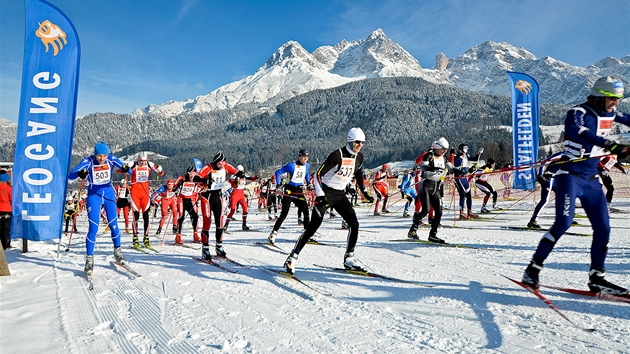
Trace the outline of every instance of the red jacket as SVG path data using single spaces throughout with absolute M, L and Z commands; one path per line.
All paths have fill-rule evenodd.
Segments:
M 12 188 L 8 183 L 4 182 L 0 182 L 0 212 L 12 212 Z

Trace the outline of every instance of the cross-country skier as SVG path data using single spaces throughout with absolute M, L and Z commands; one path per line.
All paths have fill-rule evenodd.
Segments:
M 414 204 L 417 197 L 416 190 L 414 183 L 414 174 L 417 173 L 417 169 L 414 166 L 414 169 L 408 171 L 403 175 L 401 183 L 399 187 L 401 194 L 402 199 L 406 199 L 407 200 L 405 204 L 403 213 L 402 217 L 409 217 L 410 215 L 408 211 L 410 205 Z
M 617 111 L 617 106 L 624 93 L 624 85 L 622 81 L 610 76 L 605 76 L 596 81 L 586 102 L 576 106 L 568 111 L 565 121 L 564 151 L 563 160 L 570 161 L 563 164 L 555 176 L 556 184 L 556 214 L 554 223 L 542 238 L 532 259 L 523 276 L 523 282 L 535 288 L 539 286 L 539 274 L 544 262 L 560 238 L 571 225 L 574 215 L 576 198 L 580 198 L 581 204 L 592 225 L 593 231 L 593 239 L 591 245 L 591 261 L 588 286 L 591 292 L 604 292 L 612 294 L 627 294 L 629 290 L 605 280 L 605 263 L 610 233 L 609 217 L 606 199 L 599 180 L 597 168 L 599 161 L 598 157 L 605 155 L 609 152 L 621 158 L 630 157 L 630 147 L 611 140 L 607 139 L 614 122 L 630 126 L 630 115 Z
M 548 157 L 540 168 L 536 178 L 541 187 L 541 199 L 536 206 L 527 227 L 537 229 L 541 228 L 536 220 L 539 213 L 549 201 L 551 196 L 551 191 L 556 189 L 555 188 L 554 174 L 560 169 L 560 165 L 558 162 L 563 154 L 561 151 Z
M 117 198 L 117 214 L 120 218 L 120 211 L 122 208 L 125 222 L 126 232 L 128 235 L 130 232 L 129 227 L 129 223 L 130 191 L 127 182 L 126 177 L 120 180 L 120 185 L 116 186 L 115 190 Z
M 430 151 L 424 155 L 419 167 L 422 172 L 422 179 L 420 183 L 418 197 L 422 202 L 422 210 L 418 213 L 414 213 L 412 225 L 408 233 L 408 237 L 414 239 L 418 239 L 417 230 L 423 218 L 428 215 L 430 206 L 434 208 L 434 216 L 431 225 L 428 240 L 435 243 L 445 243 L 445 241 L 437 236 L 437 231 L 441 221 L 442 213 L 442 199 L 444 191 L 444 184 L 443 180 L 446 174 L 452 169 L 452 165 L 446 160 L 445 155 L 449 148 L 449 142 L 442 137 L 432 143 Z
M 346 146 L 331 152 L 315 174 L 314 185 L 317 196 L 313 209 L 310 223 L 305 231 L 299 238 L 291 253 L 284 263 L 285 270 L 292 275 L 295 271 L 295 263 L 300 252 L 322 223 L 326 211 L 330 206 L 336 210 L 348 225 L 348 241 L 344 261 L 344 268 L 355 270 L 364 270 L 359 261 L 355 258 L 354 253 L 355 246 L 358 239 L 358 230 L 359 224 L 353 206 L 345 195 L 345 188 L 354 176 L 361 191 L 366 200 L 370 203 L 374 202 L 374 198 L 368 193 L 362 180 L 363 158 L 361 151 L 365 143 L 365 133 L 359 128 L 353 128 L 348 132 Z
M 389 196 L 388 190 L 389 186 L 387 179 L 391 179 L 396 178 L 389 172 L 387 164 L 383 164 L 380 170 L 376 172 L 374 177 L 373 184 L 373 188 L 375 192 L 376 198 L 376 202 L 374 212 L 375 217 L 381 215 L 378 211 L 379 205 L 382 199 L 383 203 L 381 213 L 390 213 L 387 209 L 387 203 Z
M 191 221 L 193 229 L 193 242 L 201 242 L 201 239 L 198 235 L 197 229 L 198 221 L 198 214 L 196 208 L 198 197 L 199 189 L 198 185 L 194 182 L 192 180 L 196 174 L 195 168 L 191 164 L 188 168 L 185 174 L 181 176 L 179 176 L 175 183 L 174 190 L 178 191 L 177 198 L 177 212 L 178 218 L 175 227 L 175 219 L 173 217 L 176 236 L 175 241 L 176 244 L 182 244 L 182 230 L 183 222 L 187 212 Z
M 145 246 L 150 247 L 149 234 L 149 210 L 151 203 L 151 196 L 149 184 L 150 179 L 150 175 L 152 171 L 161 176 L 165 175 L 162 167 L 148 160 L 148 154 L 144 151 L 139 153 L 136 164 L 131 163 L 129 173 L 131 176 L 131 205 L 133 212 L 133 221 L 132 225 L 133 237 L 133 246 L 139 247 L 138 235 L 139 231 L 138 226 L 138 222 L 141 212 L 144 221 L 143 242 Z
M 236 174 L 238 170 L 227 162 L 223 151 L 218 151 L 214 156 L 211 162 L 203 167 L 193 179 L 194 182 L 202 184 L 206 187 L 201 194 L 201 203 L 203 222 L 201 236 L 203 245 L 202 248 L 202 258 L 207 260 L 211 259 L 209 247 L 209 232 L 211 225 L 211 219 L 213 214 L 215 219 L 215 249 L 217 256 L 225 257 L 226 253 L 222 246 L 224 226 L 226 217 L 224 213 L 226 204 L 223 192 L 222 190 L 230 175 Z
M 482 205 L 481 210 L 482 213 L 489 213 L 490 211 L 486 205 L 491 195 L 492 197 L 493 209 L 500 209 L 497 205 L 497 201 L 498 195 L 493 186 L 488 183 L 489 173 L 493 171 L 495 167 L 495 162 L 493 158 L 488 158 L 485 165 L 478 170 L 474 173 L 475 179 L 475 185 L 485 194 Z
M 454 168 L 453 171 L 455 178 L 455 185 L 459 195 L 460 219 L 473 219 L 478 218 L 478 215 L 472 212 L 472 202 L 471 189 L 468 178 L 469 172 L 469 162 L 478 162 L 480 157 L 484 150 L 483 148 L 478 149 L 476 157 L 470 157 L 468 153 L 469 147 L 465 144 L 459 144 L 457 154 L 453 161 Z M 467 213 L 464 208 L 466 204 Z
M 248 181 L 257 181 L 259 177 L 255 176 L 253 177 L 246 174 L 242 165 L 237 165 L 238 172 L 229 179 L 232 189 L 230 197 L 230 211 L 227 217 L 224 230 L 227 230 L 229 224 L 233 216 L 237 209 L 238 205 L 241 205 L 242 209 L 242 230 L 247 231 L 251 229 L 247 226 L 248 208 L 248 202 L 245 193 L 245 187 Z
M 175 181 L 171 179 L 169 179 L 166 184 L 158 188 L 154 193 L 155 197 L 153 198 L 159 200 L 159 204 L 161 208 L 161 217 L 158 228 L 155 235 L 160 235 L 165 222 L 167 220 L 169 209 L 170 209 L 172 216 L 172 222 L 176 223 L 178 219 L 178 214 L 176 206 L 176 202 Z
M 114 168 L 120 169 L 121 172 L 127 173 L 130 168 L 117 157 L 110 153 L 110 147 L 102 141 L 94 146 L 94 154 L 83 159 L 70 173 L 68 177 L 71 181 L 77 178 L 87 179 L 87 209 L 89 224 L 88 233 L 86 237 L 86 261 L 84 270 L 86 274 L 91 275 L 93 271 L 94 261 L 93 255 L 98 228 L 101 208 L 103 206 L 107 216 L 107 224 L 109 227 L 114 247 L 114 256 L 117 263 L 122 264 L 126 262 L 124 258 L 120 247 L 121 243 L 120 231 L 118 227 L 116 208 L 116 197 L 112 182 L 112 176 Z
M 288 182 L 284 185 L 283 196 L 281 207 L 281 212 L 279 217 L 274 224 L 273 229 L 268 238 L 269 243 L 274 243 L 278 231 L 289 212 L 290 207 L 292 203 L 301 211 L 304 216 L 303 223 L 304 230 L 308 227 L 309 223 L 308 206 L 306 197 L 304 193 L 304 188 L 311 183 L 309 174 L 310 164 L 307 162 L 309 158 L 309 153 L 304 148 L 298 152 L 298 156 L 297 160 L 288 163 L 279 169 L 275 171 L 275 177 L 278 181 L 281 175 L 286 173 Z

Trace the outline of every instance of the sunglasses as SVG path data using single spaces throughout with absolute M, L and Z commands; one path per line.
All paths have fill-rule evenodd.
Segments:
M 364 145 L 365 143 L 365 141 L 354 141 L 354 144 L 359 145 Z

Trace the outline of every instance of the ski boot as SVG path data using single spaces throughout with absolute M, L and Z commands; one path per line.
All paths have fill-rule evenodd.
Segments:
M 430 232 L 429 234 L 428 241 L 439 244 L 445 244 L 445 241 L 442 239 L 438 237 L 437 238 L 436 232 Z
M 469 219 L 469 216 L 462 210 L 461 210 L 459 215 L 459 219 L 461 220 L 465 220 Z
M 480 212 L 483 213 L 490 213 L 490 210 L 486 207 L 485 203 L 484 205 L 482 205 Z
M 245 222 L 243 222 L 242 226 L 242 230 L 245 231 L 250 231 L 251 229 L 247 226 Z
M 366 270 L 358 259 L 354 257 L 354 253 L 353 252 L 349 252 L 344 254 L 344 268 L 350 270 L 364 272 L 366 272 Z
M 155 235 L 156 237 L 160 236 L 161 232 L 161 228 L 159 226 L 158 228 Z
M 148 248 L 151 247 L 150 242 L 148 235 L 144 235 L 143 240 L 143 242 L 144 246 Z
M 177 226 L 173 226 L 172 229 L 173 233 L 176 234 L 177 232 Z
M 373 215 L 376 216 L 380 216 L 381 214 L 377 211 L 375 211 Z
M 283 266 L 286 272 L 290 274 L 290 275 L 294 275 L 295 271 L 295 262 L 298 258 L 298 255 L 292 252 L 288 257 L 285 262 Z
M 137 236 L 138 235 L 134 235 L 132 239 L 132 243 L 133 247 L 139 247 L 139 240 Z
M 87 275 L 91 275 L 93 271 L 94 261 L 94 257 L 93 255 L 91 256 L 86 256 L 86 261 L 84 271 Z
M 125 230 L 126 234 L 130 234 L 131 233 L 129 227 L 126 227 Z
M 222 246 L 222 243 L 216 243 L 215 250 L 217 256 L 222 257 L 226 257 L 226 253 Z
M 539 274 L 543 267 L 542 264 L 538 264 L 532 260 L 526 269 L 523 276 L 522 281 L 525 284 L 537 290 L 539 286 Z
M 193 242 L 195 243 L 199 243 L 203 240 L 201 238 L 196 231 L 194 231 L 193 236 Z
M 408 210 L 404 210 L 403 215 L 402 213 L 402 217 L 410 217 L 410 213 L 409 215 Z
M 267 241 L 271 244 L 275 244 L 275 240 L 277 235 L 277 231 L 273 230 L 268 237 Z
M 380 212 L 384 214 L 390 213 L 390 211 L 386 209 L 384 209 Z
M 605 273 L 605 269 L 599 269 L 591 268 L 589 275 L 589 280 L 588 286 L 591 292 L 598 293 L 605 293 L 613 295 L 628 295 L 628 291 L 629 290 L 615 284 L 611 283 L 604 279 Z
M 496 210 L 503 210 L 503 208 L 499 207 L 495 202 L 493 205 L 493 209 Z
M 408 232 L 407 236 L 408 238 L 418 240 L 419 238 L 417 234 L 417 229 L 413 228 Z
M 478 219 L 479 217 L 479 215 L 474 213 L 470 210 L 468 210 L 468 219 Z
M 202 259 L 210 261 L 212 258 L 209 250 L 209 246 L 207 245 L 203 245 L 202 248 Z
M 541 229 L 541 227 L 536 221 L 532 221 L 527 224 L 528 229 L 529 228 L 534 229 Z
M 122 253 L 121 247 L 115 247 L 114 250 L 114 256 L 115 262 L 122 265 L 126 264 L 126 261 Z
M 177 245 L 181 245 L 183 244 L 181 234 L 176 234 L 175 239 L 175 244 Z
M 341 228 L 344 229 L 348 229 L 348 225 L 346 221 L 344 219 L 341 224 Z
M 304 223 L 302 218 L 298 218 L 298 222 L 297 220 L 298 225 L 303 225 Z

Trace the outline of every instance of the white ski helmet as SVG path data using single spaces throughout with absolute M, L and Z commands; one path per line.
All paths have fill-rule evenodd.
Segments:
M 443 149 L 448 150 L 449 148 L 449 144 L 447 140 L 443 137 L 440 138 L 432 143 L 431 148 L 434 149 Z
M 611 76 L 606 76 L 598 79 L 594 84 L 591 91 L 591 96 L 600 97 L 606 97 L 618 99 L 622 99 L 624 95 L 624 86 L 623 82 L 619 79 L 615 78 Z
M 238 166 L 237 164 L 237 170 L 242 172 L 244 171 L 244 167 L 243 166 L 239 164 Z
M 347 142 L 361 141 L 364 142 L 366 141 L 365 135 L 361 128 L 351 128 L 347 136 Z
M 138 161 L 146 161 L 148 160 L 148 156 L 147 152 L 143 151 L 139 153 L 138 157 Z

